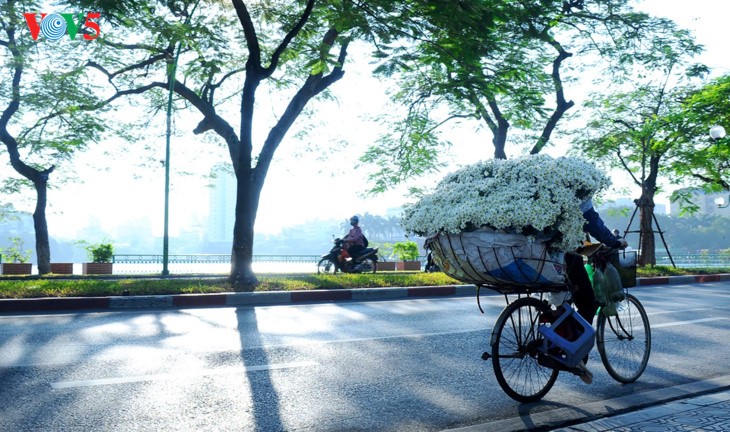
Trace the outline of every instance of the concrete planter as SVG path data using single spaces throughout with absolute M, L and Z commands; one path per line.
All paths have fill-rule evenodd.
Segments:
M 396 262 L 378 261 L 377 264 L 377 271 L 395 271 L 396 269 Z
M 397 269 L 401 271 L 420 271 L 421 269 L 421 262 L 419 261 L 403 261 L 397 263 Z
M 32 263 L 2 263 L 2 275 L 30 275 L 32 272 Z
M 113 273 L 113 263 L 82 263 L 82 273 L 85 275 L 109 275 Z
M 51 273 L 54 274 L 66 275 L 73 274 L 73 263 L 51 263 Z

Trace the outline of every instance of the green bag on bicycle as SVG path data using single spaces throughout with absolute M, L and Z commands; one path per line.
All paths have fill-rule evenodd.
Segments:
M 594 293 L 596 300 L 600 306 L 604 306 L 607 304 L 606 291 L 606 283 L 604 273 L 598 268 L 596 268 L 593 273 L 592 281 Z
M 606 298 L 608 302 L 620 302 L 625 298 L 620 274 L 614 264 L 608 263 L 604 272 L 606 283 Z

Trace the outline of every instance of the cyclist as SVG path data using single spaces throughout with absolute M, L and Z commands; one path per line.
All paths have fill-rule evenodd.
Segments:
M 568 280 L 577 288 L 573 295 L 573 299 L 579 314 L 591 325 L 599 306 L 596 300 L 590 280 L 584 266 L 583 256 L 573 252 L 565 253 Z M 610 231 L 594 208 L 591 197 L 580 203 L 580 209 L 586 222 L 583 230 L 600 242 L 611 248 L 623 249 L 627 247 L 627 242 Z M 587 356 L 576 368 L 575 373 L 587 384 L 592 383 L 592 373 L 586 368 Z

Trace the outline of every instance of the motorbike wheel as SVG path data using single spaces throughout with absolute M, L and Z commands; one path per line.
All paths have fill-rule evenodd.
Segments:
M 322 258 L 317 265 L 317 274 L 333 274 L 337 273 L 338 269 L 335 263 L 330 260 L 331 259 L 326 258 Z
M 367 259 L 363 260 L 363 263 L 367 263 L 372 268 L 368 272 L 376 273 L 377 269 L 377 260 L 374 258 L 365 258 Z

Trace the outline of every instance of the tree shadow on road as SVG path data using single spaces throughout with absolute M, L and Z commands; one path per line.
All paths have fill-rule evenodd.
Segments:
M 255 308 L 241 308 L 236 311 L 236 315 L 241 344 L 241 362 L 245 369 L 246 380 L 250 388 L 253 422 L 253 430 L 262 431 L 276 431 L 285 430 L 281 416 L 280 399 L 272 379 L 270 369 L 260 368 L 270 364 L 265 348 L 251 350 L 250 348 L 258 348 L 264 346 L 258 327 Z

